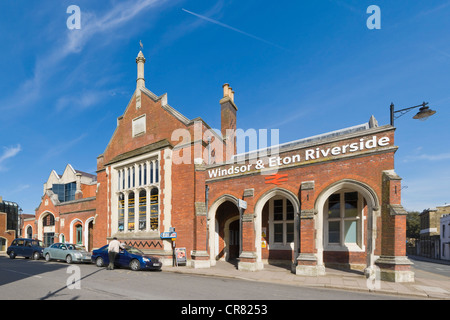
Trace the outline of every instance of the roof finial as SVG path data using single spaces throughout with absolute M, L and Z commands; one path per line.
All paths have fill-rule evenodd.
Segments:
M 140 46 L 140 50 L 143 50 L 143 44 L 141 40 L 139 42 Z
M 144 65 L 146 61 L 141 49 L 141 51 L 140 50 L 136 59 L 138 73 L 137 74 L 137 88 L 145 87 L 144 69 Z M 143 47 L 141 40 L 140 43 L 141 48 Z

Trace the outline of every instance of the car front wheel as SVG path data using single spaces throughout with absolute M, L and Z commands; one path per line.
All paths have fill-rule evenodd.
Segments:
M 11 251 L 9 255 L 10 259 L 15 259 L 16 256 L 14 251 Z
M 71 255 L 67 255 L 66 258 L 66 263 L 71 264 L 73 260 L 72 261 L 72 256 Z
M 48 252 L 45 256 L 45 259 L 48 263 L 51 259 L 49 254 Z
M 138 260 L 134 259 L 130 262 L 130 266 L 131 270 L 136 271 L 140 270 L 140 262 Z

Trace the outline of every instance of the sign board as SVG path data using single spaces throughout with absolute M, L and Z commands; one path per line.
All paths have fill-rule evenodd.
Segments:
M 177 233 L 175 232 L 164 232 L 160 234 L 161 239 L 172 239 L 177 238 Z
M 299 150 L 297 154 L 290 154 L 286 156 L 279 156 L 263 157 L 256 160 L 256 163 L 248 163 L 216 168 L 208 170 L 208 178 L 212 179 L 235 175 L 240 175 L 248 173 L 252 173 L 266 169 L 277 169 L 285 167 L 298 165 L 305 162 L 312 161 L 316 162 L 321 161 L 327 161 L 331 158 L 347 156 L 353 153 L 377 151 L 377 149 L 390 146 L 393 142 L 388 136 L 379 136 L 373 135 L 373 136 L 361 138 L 358 142 L 343 141 L 336 145 L 329 143 L 321 147 L 317 147 Z M 271 183 L 284 181 L 275 180 Z M 284 177 L 272 177 L 280 179 Z
M 187 263 L 186 252 L 186 248 L 175 248 L 176 259 L 177 265 L 181 263 L 181 264 L 185 264 Z
M 243 200 L 239 199 L 238 200 L 238 207 L 243 209 L 247 209 L 247 202 Z

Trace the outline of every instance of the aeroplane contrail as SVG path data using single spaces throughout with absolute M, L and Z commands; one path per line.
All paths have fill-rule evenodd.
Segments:
M 183 8 L 182 9 L 183 11 L 199 18 L 231 30 L 247 36 L 270 45 L 285 50 L 289 50 L 278 45 L 261 38 L 243 31 L 213 19 L 207 17 L 187 10 Z

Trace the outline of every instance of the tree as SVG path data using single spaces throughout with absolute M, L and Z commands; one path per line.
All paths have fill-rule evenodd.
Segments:
M 419 239 L 420 235 L 420 221 L 419 212 L 413 211 L 412 212 L 408 212 L 406 223 L 406 234 L 407 238 L 410 238 Z

